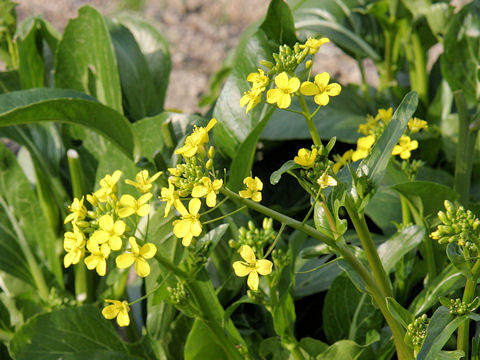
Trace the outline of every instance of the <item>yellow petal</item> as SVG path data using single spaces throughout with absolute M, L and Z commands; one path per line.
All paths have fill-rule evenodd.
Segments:
M 64 257 L 64 267 L 67 268 L 72 264 L 73 260 L 73 254 L 71 253 L 67 253 Z
M 156 246 L 152 243 L 147 243 L 143 245 L 140 250 L 140 256 L 141 256 L 146 259 L 152 258 L 155 254 L 156 254 L 157 250 Z
M 214 207 L 216 204 L 216 195 L 214 191 L 212 191 L 208 193 L 206 199 L 206 203 L 208 207 Z
M 99 220 L 99 227 L 104 230 L 108 230 L 113 229 L 114 223 L 113 218 L 109 215 L 103 215 Z
M 328 84 L 326 91 L 329 96 L 336 96 L 340 94 L 341 90 L 341 85 L 337 83 L 333 83 L 329 85 Z
M 256 258 L 252 248 L 248 245 L 242 245 L 239 250 L 240 255 L 247 263 L 251 264 L 255 264 Z
M 237 276 L 242 277 L 248 275 L 252 270 L 253 269 L 249 267 L 242 263 L 244 262 L 241 261 L 237 261 L 233 263 L 233 267 L 234 271 Z
M 117 322 L 119 326 L 124 327 L 129 325 L 130 323 L 130 321 L 128 313 L 122 311 L 122 312 L 119 313 L 117 317 Z
M 291 96 L 288 94 L 283 93 L 280 97 L 277 102 L 277 106 L 281 109 L 285 109 L 289 107 L 291 103 Z
M 186 220 L 177 220 L 173 222 L 173 229 L 174 235 L 178 238 L 182 238 L 186 236 L 189 232 L 190 228 L 190 221 Z
M 288 76 L 286 72 L 283 72 L 276 76 L 274 81 L 278 89 L 283 89 L 287 87 L 288 87 L 288 83 L 289 81 Z
M 85 266 L 86 265 L 89 270 L 93 270 L 97 265 L 98 261 L 98 259 L 96 256 L 92 255 L 89 256 L 84 259 Z
M 249 190 L 242 190 L 240 191 L 239 192 L 239 196 L 243 198 L 246 198 L 247 199 L 251 197 L 251 191 Z
M 136 238 L 132 236 L 129 237 L 129 242 L 131 249 L 132 253 L 136 255 L 140 254 L 139 253 L 139 249 L 138 245 L 136 241 Z
M 251 199 L 252 197 L 252 200 L 256 202 L 260 202 L 262 200 L 262 196 L 261 192 L 257 191 L 253 193 Z
M 119 209 L 118 210 L 118 215 L 120 218 L 124 218 L 130 216 L 135 213 L 134 209 L 131 207 L 124 207 Z
M 315 94 L 314 101 L 315 103 L 322 106 L 326 106 L 329 102 L 329 96 L 324 92 L 323 92 L 316 95 Z
M 194 237 L 190 234 L 186 235 L 182 240 L 182 245 L 186 247 L 188 247 L 190 245 L 193 238 Z
M 130 267 L 133 263 L 134 263 L 135 259 L 134 255 L 131 253 L 126 253 L 119 255 L 116 259 L 116 263 L 117 267 L 122 269 Z
M 277 103 L 277 102 L 283 94 L 283 92 L 279 89 L 271 89 L 267 91 L 267 96 L 266 98 L 268 103 L 272 104 Z
M 319 89 L 317 85 L 311 82 L 307 81 L 301 84 L 300 92 L 304 95 L 309 96 L 315 95 L 319 93 Z
M 141 258 L 137 258 L 137 259 L 135 262 L 135 270 L 138 276 L 141 277 L 145 277 L 149 275 L 150 273 L 150 267 L 148 263 L 145 259 Z
M 202 230 L 202 226 L 200 221 L 198 220 L 193 220 L 191 224 L 191 229 L 190 229 L 193 236 L 198 236 L 201 234 Z
M 122 207 L 136 207 L 136 203 L 137 203 L 136 199 L 132 196 L 128 194 L 125 194 L 120 198 L 119 202 Z
M 291 78 L 290 78 L 288 83 L 288 87 L 290 91 L 291 92 L 295 92 L 299 89 L 300 85 L 300 81 L 297 77 L 293 77 Z
M 189 215 L 188 211 L 187 210 L 183 204 L 179 199 L 175 199 L 174 203 L 173 203 L 177 211 L 184 217 Z
M 205 186 L 201 185 L 196 185 L 192 190 L 192 197 L 196 197 L 197 198 L 205 196 L 207 194 L 208 190 Z
M 116 251 L 121 249 L 122 247 L 122 241 L 120 237 L 118 236 L 111 236 L 108 242 L 108 247 L 109 245 L 110 249 Z
M 262 259 L 258 260 L 256 264 L 257 264 L 256 269 L 259 274 L 263 275 L 267 275 L 271 273 L 273 264 L 271 261 L 265 259 Z
M 201 200 L 198 199 L 198 198 L 194 198 L 190 200 L 189 205 L 189 211 L 191 215 L 197 215 L 200 209 L 201 205 Z
M 206 127 L 207 132 L 209 131 L 216 125 L 217 121 L 215 118 L 212 118 L 209 122 Z
M 99 260 L 96 267 L 96 272 L 97 270 L 98 275 L 103 276 L 106 274 L 106 261 L 104 260 Z
M 258 290 L 259 280 L 258 274 L 256 271 L 252 271 L 248 276 L 247 283 L 250 289 L 254 290 L 254 291 Z
M 151 193 L 146 193 L 139 197 L 139 198 L 137 202 L 139 204 L 143 204 L 141 205 L 148 203 L 148 202 L 153 196 L 153 194 Z
M 115 318 L 119 312 L 119 308 L 115 305 L 109 305 L 102 309 L 102 314 L 105 318 L 110 320 L 111 319 Z
M 324 73 L 317 74 L 315 77 L 315 82 L 319 87 L 323 88 L 327 86 L 329 81 L 330 81 L 330 75 L 326 72 L 322 72 Z
M 401 146 L 397 145 L 395 145 L 392 152 L 392 155 L 396 155 L 400 154 L 403 150 Z
M 142 216 L 147 216 L 150 212 L 150 204 L 145 204 L 141 206 L 140 207 L 137 211 L 137 215 Z
M 113 229 L 115 234 L 120 235 L 122 235 L 124 232 L 126 228 L 126 224 L 121 220 L 119 220 L 115 222 Z

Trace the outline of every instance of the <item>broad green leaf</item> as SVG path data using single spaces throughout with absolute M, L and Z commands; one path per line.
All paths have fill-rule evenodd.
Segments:
M 472 272 L 467 262 L 463 253 L 457 243 L 449 243 L 447 246 L 446 253 L 448 258 L 453 265 L 460 271 L 464 274 L 465 278 L 470 278 Z
M 416 109 L 418 102 L 418 97 L 415 92 L 411 92 L 406 95 L 393 115 L 392 119 L 382 134 L 373 147 L 370 155 L 361 162 L 357 170 L 358 175 L 366 174 L 373 183 L 378 186 L 383 178 L 394 147 L 403 134 L 409 120 L 413 115 Z
M 391 188 L 407 198 L 410 203 L 415 206 L 419 213 L 425 217 L 436 214 L 440 210 L 444 209 L 443 202 L 446 200 L 454 201 L 458 199 L 459 195 L 451 188 L 437 183 L 426 181 L 411 181 L 395 185 Z
M 396 232 L 396 228 L 394 222 L 401 223 L 401 207 L 398 194 L 390 188 L 380 188 L 369 201 L 365 209 L 365 212 L 378 227 L 386 234 L 392 234 Z
M 153 25 L 142 19 L 131 14 L 122 14 L 115 17 L 115 19 L 128 28 L 135 38 L 146 60 L 149 71 L 152 78 L 155 94 L 155 102 L 151 106 L 152 114 L 157 114 L 161 112 L 164 106 L 171 68 L 171 62 L 168 44 L 166 39 Z
M 480 61 L 479 48 L 480 50 L 480 38 L 478 35 L 478 30 L 480 26 L 480 3 L 475 1 L 464 6 L 451 20 L 445 35 L 443 43 L 444 47 L 444 52 L 441 59 L 442 71 L 442 75 L 445 77 L 453 91 L 462 89 L 469 104 L 477 104 L 480 94 L 480 81 L 478 71 L 478 65 Z
M 108 21 L 107 23 L 114 46 L 122 90 L 124 111 L 126 116 L 133 121 L 149 116 L 155 115 L 161 111 L 158 107 L 158 101 L 156 93 L 147 63 L 134 37 L 127 27 L 112 21 Z
M 89 351 L 79 351 L 73 354 L 69 354 L 65 356 L 62 356 L 62 360 L 81 360 L 85 359 L 94 360 L 136 360 L 145 359 L 145 358 L 132 355 L 125 353 L 115 351 L 107 350 L 91 350 Z
M 326 350 L 316 357 L 316 360 L 343 360 L 347 359 L 356 360 L 360 358 L 360 357 L 366 349 L 366 348 L 351 340 L 341 340 L 336 342 L 330 346 Z
M 56 87 L 78 90 L 96 97 L 102 103 L 122 114 L 122 102 L 120 80 L 112 42 L 103 17 L 97 10 L 90 6 L 83 6 L 79 11 L 78 17 L 69 21 L 62 38 L 58 46 L 56 55 L 55 82 Z M 112 130 L 116 127 L 112 125 Z
M 84 126 L 98 133 L 110 141 L 131 158 L 135 158 L 138 151 L 136 136 L 130 123 L 120 114 L 116 111 L 95 101 L 84 94 L 75 91 L 54 89 L 32 89 L 23 91 L 12 92 L 0 95 L 0 120 L 1 126 L 8 126 L 43 122 L 48 121 L 56 121 Z
M 446 296 L 453 291 L 463 287 L 465 284 L 465 277 L 460 271 L 450 264 L 431 282 L 415 298 L 409 306 L 409 311 L 413 313 L 416 317 L 421 315 L 426 312 L 438 302 L 438 298 L 442 296 Z
M 214 250 L 216 246 L 222 238 L 226 232 L 230 224 L 220 224 L 209 231 L 196 241 L 195 247 L 200 249 L 205 246 L 208 246 L 208 251 L 203 256 L 209 257 Z
M 327 344 L 319 340 L 308 337 L 305 337 L 301 339 L 299 344 L 302 351 L 307 353 L 309 357 L 310 356 L 315 359 L 317 356 L 328 348 Z
M 387 307 L 388 309 L 395 318 L 406 330 L 408 326 L 408 325 L 414 321 L 415 317 L 411 314 L 397 302 L 394 298 L 388 297 L 387 298 Z
M 185 347 L 184 359 L 187 360 L 210 359 L 228 359 L 227 355 L 220 345 L 214 340 L 215 336 L 212 334 L 210 329 L 198 318 L 194 323 L 186 342 Z
M 369 295 L 358 291 L 346 274 L 340 274 L 330 286 L 324 301 L 323 312 L 323 328 L 329 342 L 334 342 L 343 339 L 353 340 L 361 344 L 365 342 L 367 332 L 372 329 L 378 329 L 383 323 L 383 319 L 380 312 L 374 306 Z
M 287 290 L 281 297 L 274 307 L 272 315 L 273 319 L 274 328 L 277 335 L 282 336 L 293 336 L 293 328 L 294 330 L 296 316 L 295 311 L 295 307 L 293 299 L 290 293 Z
M 399 232 L 398 232 L 389 239 L 380 245 L 377 250 L 384 268 L 387 273 L 394 269 L 395 265 L 409 252 L 415 249 L 422 241 L 425 235 L 425 229 L 420 226 L 411 226 L 404 228 Z
M 22 360 L 36 359 L 55 360 L 60 356 L 74 356 L 80 352 L 100 352 L 104 351 L 128 354 L 125 343 L 121 340 L 111 322 L 103 318 L 96 306 L 86 305 L 59 309 L 34 317 L 18 330 L 9 343 L 10 350 L 15 359 Z
M 365 122 L 365 117 L 368 112 L 367 103 L 352 87 L 343 87 L 339 96 L 332 97 L 327 107 L 322 107 L 314 119 L 315 125 L 321 138 L 325 140 L 329 140 L 335 136 L 340 141 L 350 143 L 355 143 L 359 135 L 357 131 L 360 124 Z M 304 118 L 300 115 L 285 111 L 276 111 L 262 133 L 261 138 L 267 140 L 274 140 L 310 139 L 311 136 Z M 293 110 L 302 111 L 297 98 L 292 98 L 292 104 L 289 108 Z M 308 97 L 306 100 L 311 112 L 315 111 L 317 106 L 313 101 L 313 97 Z
M 417 357 L 418 360 L 435 360 L 445 344 L 453 333 L 462 323 L 468 319 L 468 315 L 458 316 L 451 314 L 449 309 L 441 305 L 435 312 L 430 320 L 427 330 L 427 334 L 422 347 Z
M 300 166 L 296 164 L 294 160 L 289 160 L 283 164 L 280 168 L 271 174 L 270 178 L 270 182 L 272 185 L 276 185 L 280 180 L 283 174 L 287 172 L 296 168 L 299 168 Z
M 44 62 L 42 56 L 42 48 L 41 35 L 39 31 L 40 23 L 36 17 L 30 17 L 23 22 L 18 28 L 16 38 L 18 46 L 19 66 L 19 76 L 22 89 L 27 89 L 32 88 L 43 87 L 44 83 Z
M 259 350 L 259 354 L 264 358 L 274 360 L 289 360 L 290 356 L 289 352 L 282 346 L 278 337 L 272 337 L 263 340 L 260 345 Z
M 260 27 L 270 39 L 274 40 L 279 45 L 285 44 L 291 46 L 293 46 L 297 40 L 293 16 L 289 7 L 283 0 L 272 0 L 270 4 L 264 21 Z
M 462 350 L 456 350 L 454 351 L 441 351 L 441 352 L 437 354 L 436 360 L 458 360 L 464 358 L 465 354 Z
M 17 70 L 12 70 L 10 71 L 6 71 L 0 72 L 0 94 L 7 93 L 7 92 L 20 90 L 21 87 L 20 84 L 19 74 Z

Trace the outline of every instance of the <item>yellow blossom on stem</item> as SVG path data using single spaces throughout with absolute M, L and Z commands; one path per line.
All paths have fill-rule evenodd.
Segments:
M 240 197 L 248 199 L 249 198 L 256 202 L 260 202 L 262 198 L 262 196 L 261 192 L 263 188 L 263 184 L 261 180 L 257 177 L 253 178 L 252 177 L 248 177 L 243 180 L 243 182 L 247 188 L 248 189 L 239 191 L 239 193 Z
M 98 221 L 100 229 L 95 231 L 91 236 L 90 240 L 99 244 L 102 244 L 108 242 L 108 245 L 111 250 L 119 250 L 122 246 L 122 242 L 121 237 L 125 231 L 126 225 L 122 220 L 118 220 L 114 222 L 112 215 L 103 215 Z
M 190 200 L 188 207 L 188 212 L 187 210 L 180 200 L 178 200 L 174 203 L 175 207 L 182 217 L 180 220 L 175 220 L 173 223 L 173 229 L 174 235 L 178 238 L 182 238 L 182 245 L 186 246 L 190 245 L 193 238 L 199 236 L 202 231 L 202 225 L 199 219 L 199 211 L 201 206 L 201 202 L 199 198 L 194 198 Z
M 188 136 L 185 141 L 185 145 L 179 148 L 175 152 L 175 154 L 179 154 L 186 158 L 189 158 L 200 152 L 204 152 L 204 144 L 209 142 L 209 132 L 214 126 L 217 122 L 216 118 L 212 118 L 207 125 L 207 127 L 199 127 L 195 126 L 192 134 Z
M 392 153 L 392 155 L 400 155 L 400 157 L 404 160 L 409 159 L 411 155 L 411 151 L 417 149 L 418 147 L 418 141 L 414 140 L 411 140 L 409 136 L 404 135 L 399 139 L 399 144 L 394 146 Z
M 145 193 L 136 200 L 132 195 L 126 194 L 122 195 L 118 203 L 120 207 L 118 210 L 118 216 L 122 218 L 127 217 L 133 214 L 140 216 L 144 216 L 148 215 L 150 211 L 150 207 L 149 200 L 153 197 L 153 193 Z
M 263 92 L 268 85 L 269 83 L 269 78 L 265 74 L 263 70 L 262 69 L 258 69 L 258 73 L 250 73 L 247 77 L 247 81 L 252 83 L 252 89 L 261 89 Z
M 357 149 L 353 152 L 352 157 L 352 161 L 356 161 L 364 158 L 367 157 L 375 141 L 375 137 L 373 135 L 369 135 L 369 136 L 359 138 L 357 141 Z
M 337 181 L 332 177 L 330 176 L 325 172 L 318 180 L 317 178 L 317 183 L 319 184 L 321 189 L 324 189 L 330 186 L 332 186 L 332 187 L 337 185 Z
M 108 197 L 116 199 L 116 194 L 115 196 L 117 190 L 116 185 L 122 175 L 122 171 L 117 170 L 111 175 L 107 174 L 104 178 L 100 180 L 100 189 L 93 194 L 98 201 L 104 202 L 108 201 Z
M 310 56 L 316 53 L 317 53 L 321 46 L 322 45 L 330 41 L 328 38 L 324 37 L 319 39 L 312 38 L 308 38 L 305 44 L 299 45 L 299 48 L 302 49 L 308 48 Z
M 272 271 L 272 267 L 273 265 L 271 261 L 265 259 L 261 259 L 257 260 L 255 255 L 251 247 L 247 245 L 242 245 L 239 250 L 240 256 L 246 261 L 237 261 L 233 263 L 233 268 L 236 275 L 240 277 L 243 277 L 248 275 L 247 284 L 249 288 L 255 291 L 258 290 L 259 280 L 259 274 L 264 276 L 270 274 Z
M 304 95 L 309 96 L 314 96 L 314 102 L 319 105 L 324 106 L 328 104 L 330 96 L 336 96 L 340 94 L 341 90 L 340 84 L 336 83 L 328 84 L 330 80 L 330 75 L 326 72 L 322 72 L 324 73 L 317 74 L 314 79 L 314 82 L 307 81 L 301 84 L 300 92 Z
M 423 129 L 428 127 L 427 122 L 418 118 L 414 117 L 409 120 L 408 125 L 409 128 L 412 134 L 418 132 Z
M 64 257 L 64 267 L 67 268 L 72 264 L 77 264 L 80 260 L 84 254 L 85 250 L 85 237 L 82 231 L 79 230 L 77 226 L 74 225 L 74 232 L 66 232 L 64 235 L 64 250 L 68 253 Z
M 136 174 L 136 178 L 135 181 L 128 179 L 125 180 L 125 183 L 136 187 L 140 192 L 145 193 L 149 192 L 152 188 L 152 184 L 162 173 L 163 172 L 159 172 L 155 173 L 152 177 L 149 177 L 149 173 L 148 170 L 142 170 Z
M 131 252 L 119 255 L 116 259 L 116 263 L 119 268 L 126 268 L 130 267 L 135 262 L 135 270 L 138 276 L 143 277 L 147 277 L 150 273 L 150 266 L 146 260 L 152 258 L 155 254 L 157 250 L 156 246 L 151 243 L 146 243 L 140 249 L 137 243 L 135 237 L 130 237 L 129 241 L 131 249 Z
M 377 120 L 381 120 L 386 124 L 388 124 L 392 118 L 393 114 L 393 108 L 391 107 L 387 109 L 379 109 L 377 114 L 375 118 Z
M 192 190 L 192 197 L 197 198 L 206 197 L 206 202 L 207 206 L 212 207 L 216 206 L 216 195 L 223 184 L 223 180 L 217 179 L 212 182 L 210 178 L 204 176 L 201 180 L 203 185 L 196 185 Z
M 105 302 L 111 303 L 113 304 L 107 306 L 102 310 L 102 314 L 105 318 L 109 320 L 117 318 L 117 322 L 120 327 L 124 327 L 130 325 L 130 319 L 128 313 L 130 309 L 127 301 L 121 301 L 115 300 L 105 299 Z
M 271 104 L 275 104 L 276 103 L 279 108 L 284 109 L 289 107 L 291 103 L 291 98 L 295 92 L 299 89 L 300 85 L 300 80 L 294 76 L 289 78 L 286 72 L 283 72 L 276 76 L 274 80 L 277 88 L 271 89 L 267 91 L 267 102 Z
M 161 196 L 158 197 L 162 201 L 166 202 L 165 209 L 165 213 L 164 217 L 167 217 L 170 211 L 172 205 L 179 199 L 177 191 L 175 191 L 175 189 L 174 185 L 170 182 L 169 181 L 169 186 L 168 188 L 164 187 L 161 189 Z
M 373 135 L 378 121 L 378 119 L 368 114 L 367 117 L 367 122 L 364 124 L 359 124 L 358 131 L 358 132 L 363 134 L 366 135 Z
M 308 149 L 302 148 L 298 150 L 298 156 L 294 156 L 294 162 L 297 164 L 302 166 L 306 168 L 309 168 L 313 166 L 316 158 L 317 153 L 317 149 L 315 148 L 311 151 L 308 150 Z
M 72 204 L 68 206 L 69 209 L 71 213 L 67 215 L 64 221 L 64 224 L 67 224 L 68 222 L 72 222 L 74 223 L 85 218 L 87 211 L 86 207 L 84 205 L 84 197 L 82 196 L 83 197 L 79 200 L 78 198 L 74 198 Z
M 336 162 L 333 166 L 332 169 L 335 175 L 336 174 L 337 174 L 340 169 L 344 166 L 345 166 L 352 160 L 352 156 L 355 150 L 351 149 L 347 151 L 340 157 L 339 155 L 334 155 L 334 158 Z
M 111 251 L 109 246 L 105 243 L 100 246 L 98 243 L 90 239 L 87 243 L 87 249 L 91 254 L 83 260 L 89 270 L 96 269 L 98 275 L 103 276 L 106 274 L 106 261 Z
M 246 110 L 247 115 L 249 113 L 248 112 L 261 102 L 262 94 L 264 90 L 257 88 L 252 88 L 252 89 L 244 93 L 240 100 L 240 106 L 243 107 L 247 104 Z

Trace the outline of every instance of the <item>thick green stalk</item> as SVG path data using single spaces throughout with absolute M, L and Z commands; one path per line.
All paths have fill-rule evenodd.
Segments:
M 351 219 L 367 257 L 367 260 L 372 270 L 375 279 L 379 285 L 382 291 L 382 295 L 385 297 L 393 297 L 393 294 L 391 284 L 379 257 L 377 250 L 366 223 L 364 215 L 357 212 L 353 203 L 353 199 L 347 196 L 345 203 L 345 207 Z
M 476 294 L 477 286 L 477 281 L 480 276 L 480 260 L 477 261 L 472 269 L 472 277 L 467 278 L 463 296 L 462 301 L 465 303 L 470 303 L 473 299 Z M 469 334 L 469 325 L 470 321 L 468 320 L 462 323 L 458 329 L 457 340 L 457 350 L 463 350 L 465 354 L 465 358 L 468 358 L 469 346 L 470 339 Z
M 302 113 L 305 119 L 314 144 L 318 146 L 322 145 L 322 143 L 314 122 L 307 105 L 304 96 L 300 94 L 299 93 L 298 98 L 302 109 Z
M 405 332 L 402 327 L 393 317 L 386 306 L 386 297 L 374 278 L 371 276 L 370 272 L 355 256 L 346 246 L 340 246 L 332 239 L 319 232 L 319 231 L 312 227 L 250 200 L 241 198 L 239 195 L 225 188 L 221 188 L 220 192 L 231 199 L 242 203 L 250 208 L 302 232 L 312 237 L 325 243 L 337 251 L 343 258 L 358 274 L 380 309 L 392 332 L 397 352 L 397 356 L 399 360 L 409 360 L 413 359 L 413 354 L 411 349 L 405 344 L 404 339 Z
M 414 72 L 416 87 L 411 89 L 416 91 L 420 99 L 425 105 L 428 104 L 428 85 L 426 65 L 426 58 L 424 50 L 421 42 L 420 37 L 416 31 L 413 31 L 411 38 L 411 45 L 413 57 Z
M 392 69 L 393 47 L 393 35 L 390 29 L 384 29 L 384 33 L 385 43 L 383 71 L 380 72 L 380 89 L 384 89 L 390 87 L 392 84 L 393 73 Z
M 467 206 L 469 198 L 474 151 L 478 130 L 470 130 L 470 120 L 467 107 L 463 93 L 460 89 L 459 91 L 454 92 L 454 96 L 458 114 L 459 122 L 458 140 L 455 166 L 454 189 L 460 196 L 459 200 L 462 205 Z

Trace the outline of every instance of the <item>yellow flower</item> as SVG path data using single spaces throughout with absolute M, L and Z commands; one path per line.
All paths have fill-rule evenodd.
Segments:
M 333 166 L 332 169 L 335 174 L 337 174 L 340 169 L 344 166 L 345 166 L 352 160 L 352 156 L 355 150 L 351 149 L 347 151 L 340 157 L 339 155 L 334 155 L 334 158 L 336 162 Z
M 289 107 L 291 103 L 291 98 L 295 92 L 299 89 L 300 85 L 300 80 L 296 77 L 289 78 L 286 72 L 283 72 L 275 77 L 275 83 L 278 88 L 267 90 L 267 102 L 271 104 L 275 104 L 276 103 L 279 108 L 284 109 Z
M 100 246 L 96 241 L 89 240 L 87 243 L 87 249 L 91 254 L 83 260 L 89 270 L 96 269 L 98 275 L 103 276 L 106 274 L 106 260 L 110 253 L 110 248 L 107 244 L 103 244 Z
M 363 134 L 366 135 L 370 135 L 374 134 L 374 131 L 377 124 L 378 119 L 368 114 L 367 117 L 367 122 L 364 124 L 360 124 L 358 130 L 358 132 Z
M 108 201 L 108 198 L 116 199 L 115 195 L 117 190 L 116 185 L 120 178 L 122 174 L 121 170 L 117 170 L 111 175 L 107 174 L 104 178 L 100 180 L 100 189 L 93 194 L 96 199 L 102 202 Z
M 133 214 L 140 216 L 144 216 L 148 215 L 150 211 L 150 207 L 149 200 L 153 197 L 153 193 L 146 193 L 139 197 L 138 201 L 132 196 L 128 194 L 123 194 L 118 203 L 120 207 L 118 210 L 118 216 L 122 218 L 127 217 Z
M 324 37 L 324 38 L 317 39 L 313 38 L 308 38 L 304 45 L 299 45 L 299 48 L 302 49 L 308 48 L 310 56 L 316 53 L 317 53 L 321 46 L 322 45 L 330 41 L 329 39 Z
M 130 185 L 135 186 L 140 192 L 145 193 L 149 192 L 152 188 L 152 184 L 162 173 L 163 172 L 158 172 L 151 177 L 149 179 L 149 174 L 148 170 L 142 170 L 136 174 L 136 181 L 133 181 L 127 178 L 124 182 Z
M 302 148 L 298 150 L 298 156 L 294 156 L 294 162 L 297 164 L 302 166 L 306 168 L 309 168 L 313 166 L 317 153 L 317 149 L 315 148 L 311 151 L 308 150 L 308 149 Z
M 261 89 L 263 92 L 268 85 L 269 81 L 268 75 L 267 77 L 262 69 L 258 69 L 258 73 L 250 73 L 247 77 L 247 81 L 252 83 L 252 89 Z
M 375 118 L 375 120 L 381 120 L 386 124 L 388 124 L 392 118 L 393 114 L 393 108 L 391 107 L 387 109 L 379 109 L 377 114 Z
M 314 95 L 314 102 L 319 105 L 324 106 L 328 104 L 330 96 L 336 96 L 340 94 L 341 90 L 340 84 L 336 83 L 328 84 L 330 80 L 330 75 L 326 72 L 316 75 L 314 79 L 314 83 L 308 81 L 304 82 L 301 86 L 300 91 L 303 95 L 310 96 Z
M 369 136 L 359 138 L 357 141 L 357 148 L 352 155 L 352 161 L 356 161 L 364 158 L 367 157 L 375 141 L 375 137 L 373 135 L 369 135 Z
M 240 197 L 248 199 L 249 198 L 256 202 L 260 202 L 262 198 L 262 196 L 261 192 L 263 188 L 263 184 L 261 180 L 257 177 L 253 178 L 252 177 L 248 177 L 244 179 L 243 183 L 246 185 L 247 189 L 239 191 L 239 193 Z
M 150 273 L 150 266 L 146 260 L 152 258 L 155 254 L 157 250 L 156 246 L 152 243 L 148 243 L 144 244 L 140 249 L 137 243 L 135 237 L 130 237 L 129 241 L 131 248 L 131 252 L 120 255 L 116 258 L 116 263 L 119 268 L 126 268 L 130 267 L 135 262 L 135 270 L 138 276 L 143 277 L 147 277 Z
M 64 267 L 67 268 L 72 264 L 77 264 L 80 260 L 84 254 L 85 250 L 85 237 L 82 231 L 79 230 L 77 226 L 74 225 L 74 232 L 66 232 L 64 235 L 64 248 L 67 253 L 64 258 Z
M 130 321 L 128 313 L 130 309 L 127 301 L 121 301 L 115 300 L 105 299 L 105 302 L 112 303 L 112 305 L 108 305 L 102 310 L 102 314 L 106 319 L 110 320 L 116 317 L 118 325 L 122 327 L 128 326 L 130 323 Z
M 243 107 L 247 104 L 246 110 L 247 115 L 248 113 L 251 109 L 252 109 L 258 104 L 260 103 L 263 90 L 255 88 L 252 88 L 252 89 L 244 93 L 244 94 L 240 100 L 240 106 Z
M 271 273 L 273 265 L 271 261 L 265 259 L 261 259 L 257 260 L 253 251 L 251 247 L 247 245 L 242 245 L 239 250 L 240 256 L 246 261 L 237 261 L 233 263 L 233 268 L 236 275 L 240 277 L 243 277 L 248 275 L 247 284 L 254 291 L 258 290 L 259 280 L 258 274 L 263 275 L 267 275 Z
M 223 180 L 217 179 L 212 182 L 210 178 L 204 176 L 201 180 L 204 185 L 196 185 L 192 190 L 192 197 L 197 198 L 206 196 L 206 202 L 207 206 L 212 207 L 216 206 L 216 195 L 223 184 Z
M 100 229 L 95 231 L 91 236 L 90 240 L 98 244 L 102 244 L 108 242 L 108 245 L 111 250 L 119 250 L 122 246 L 122 242 L 121 237 L 125 231 L 127 225 L 121 220 L 117 220 L 115 223 L 111 215 L 103 215 L 98 221 Z
M 411 140 L 409 136 L 404 135 L 400 138 L 398 146 L 397 144 L 393 149 L 392 154 L 393 155 L 400 155 L 400 157 L 404 160 L 409 159 L 411 155 L 411 151 L 417 149 L 418 147 L 418 142 L 415 140 Z
M 169 186 L 168 188 L 164 187 L 161 189 L 161 196 L 158 197 L 162 201 L 166 202 L 165 209 L 165 213 L 164 217 L 167 217 L 170 211 L 172 205 L 179 199 L 178 194 L 175 190 L 174 185 L 170 182 L 169 181 Z
M 200 127 L 195 126 L 192 134 L 188 136 L 185 141 L 185 145 L 175 151 L 175 154 L 179 154 L 186 158 L 189 158 L 200 152 L 204 151 L 204 144 L 209 141 L 209 137 L 208 133 L 214 126 L 217 122 L 216 118 L 212 118 L 208 123 L 206 128 Z
M 72 204 L 68 206 L 69 209 L 71 213 L 67 215 L 64 221 L 64 224 L 68 224 L 67 223 L 72 221 L 74 223 L 85 218 L 87 211 L 86 207 L 84 205 L 84 197 L 82 196 L 83 197 L 79 200 L 78 198 L 74 198 Z
M 408 125 L 409 128 L 412 134 L 418 132 L 423 129 L 428 127 L 427 122 L 418 118 L 414 117 L 409 120 Z
M 202 231 L 202 225 L 199 219 L 199 211 L 201 206 L 201 202 L 199 198 L 194 198 L 189 201 L 188 212 L 180 200 L 178 200 L 174 203 L 175 207 L 182 217 L 181 220 L 175 220 L 173 223 L 173 232 L 177 238 L 182 238 L 182 245 L 187 246 L 191 245 L 192 238 L 200 235 Z
M 332 186 L 332 187 L 337 185 L 337 181 L 332 177 L 330 176 L 325 172 L 318 180 L 317 178 L 317 183 L 320 185 L 321 189 L 324 189 L 330 186 Z

